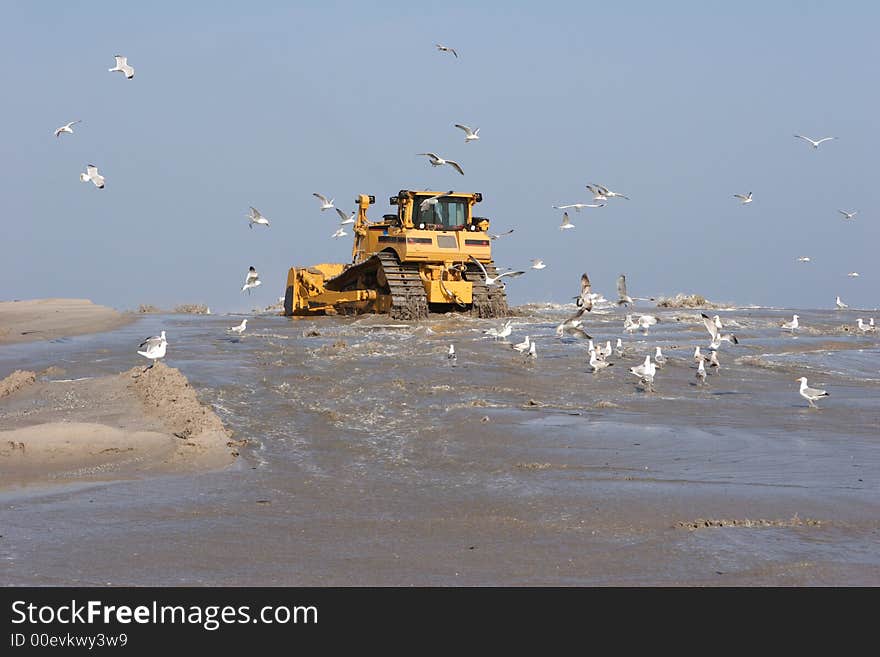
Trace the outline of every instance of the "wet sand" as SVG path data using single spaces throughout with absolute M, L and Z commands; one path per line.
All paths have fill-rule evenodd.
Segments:
M 40 340 L 50 340 L 65 337 L 112 330 L 133 321 L 134 317 L 104 306 L 97 305 L 86 299 L 71 299 L 51 298 L 16 301 L 0 301 L 0 345 Z
M 79 380 L 37 380 L 37 373 L 18 370 L 0 382 L 0 490 L 40 484 L 65 484 L 127 479 L 201 469 L 221 468 L 232 462 L 236 451 L 230 435 L 214 412 L 199 402 L 194 391 L 179 371 L 159 363 L 153 368 L 136 367 L 120 374 Z

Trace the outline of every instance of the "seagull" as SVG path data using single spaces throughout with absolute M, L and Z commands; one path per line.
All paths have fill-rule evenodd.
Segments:
M 72 126 L 83 121 L 77 120 L 68 123 L 56 129 L 54 133 L 55 137 L 59 137 L 63 133 L 68 133 L 73 134 Z
M 163 358 L 166 353 L 167 343 L 165 331 L 163 329 L 159 336 L 148 337 L 139 345 L 137 353 L 142 356 L 153 361 L 151 365 L 143 371 L 154 366 L 157 360 Z
M 333 206 L 334 199 L 329 200 L 324 196 L 318 193 L 313 193 L 313 197 L 314 196 L 319 199 L 322 203 L 320 210 L 322 211 L 330 209 L 334 209 L 334 204 Z
M 473 130 L 469 127 L 461 124 L 454 124 L 454 127 L 458 128 L 462 130 L 466 133 L 465 140 L 466 145 L 472 141 L 479 140 L 478 134 L 480 129 Z
M 802 139 L 811 144 L 814 149 L 817 149 L 820 144 L 826 141 L 836 139 L 836 137 L 825 137 L 818 140 L 814 140 L 802 135 L 795 134 L 794 137 Z
M 492 240 L 496 240 L 501 237 L 510 234 L 514 232 L 514 229 L 510 229 L 502 233 L 496 234 L 489 234 L 490 239 Z
M 647 388 L 653 389 L 653 380 L 656 373 L 656 365 L 651 362 L 650 356 L 646 356 L 644 363 L 630 368 L 630 372 L 638 376 L 643 383 L 645 383 Z
M 239 325 L 227 329 L 228 332 L 232 332 L 241 335 L 245 331 L 247 323 L 247 319 L 243 319 Z
M 667 358 L 662 354 L 661 347 L 657 345 L 654 360 L 657 366 L 662 368 L 667 362 Z
M 514 349 L 522 353 L 526 351 L 530 348 L 530 338 L 528 334 L 522 342 L 511 345 L 513 349 Z
M 564 211 L 562 222 L 560 226 L 560 230 L 570 229 L 575 227 L 575 225 L 571 223 L 568 213 Z
M 636 330 L 639 326 L 638 322 L 634 321 L 631 314 L 627 314 L 627 315 L 624 321 L 624 328 L 627 332 L 631 333 Z
M 87 173 L 80 173 L 80 180 L 83 182 L 87 182 L 91 181 L 98 189 L 103 189 L 105 185 L 105 178 L 99 174 L 96 165 L 88 164 L 86 169 Z
M 847 274 L 847 276 L 853 278 L 858 277 L 861 275 L 857 272 L 851 272 Z
M 810 262 L 811 260 L 811 258 L 806 256 L 800 256 L 802 257 L 798 257 L 797 260 L 799 262 Z
M 592 368 L 593 374 L 603 369 L 614 365 L 608 362 L 603 359 L 599 359 L 595 350 L 590 350 L 590 356 L 589 363 Z
M 600 201 L 607 201 L 608 197 L 604 194 L 602 192 L 598 186 L 588 185 L 584 186 L 593 194 L 593 200 Z
M 854 219 L 855 215 L 858 214 L 858 211 L 848 212 L 842 210 L 838 210 L 839 213 L 843 216 L 845 220 L 850 220 Z
M 716 314 L 715 319 L 710 319 L 705 313 L 701 313 L 702 320 L 712 339 L 709 348 L 714 351 L 719 347 L 721 341 L 731 342 L 738 345 L 738 340 L 734 334 L 720 334 L 720 320 Z
M 747 194 L 749 195 L 735 194 L 733 196 L 742 200 L 742 204 L 747 204 L 752 202 L 752 191 Z
M 436 205 L 439 199 L 455 192 L 453 190 L 449 190 L 448 192 L 435 195 L 425 199 L 420 203 L 419 208 L 422 212 L 426 211 L 430 205 L 431 206 Z
M 564 210 L 571 208 L 574 208 L 576 212 L 580 212 L 581 208 L 598 208 L 605 207 L 607 203 L 592 204 L 578 203 L 559 206 L 551 206 L 555 209 Z
M 605 346 L 606 347 L 601 347 L 597 350 L 597 354 L 604 359 L 612 355 L 613 351 L 610 340 L 607 340 Z
M 836 305 L 838 309 L 844 309 L 848 308 L 848 305 L 842 302 L 839 296 L 837 296 L 836 299 Z
M 650 301 L 655 301 L 655 298 L 648 298 L 630 297 L 627 293 L 627 287 L 625 274 L 620 274 L 617 283 L 618 298 L 617 305 L 624 305 L 633 304 L 635 300 Z
M 722 323 L 719 316 L 717 314 L 713 316 L 712 320 L 717 329 L 721 330 L 723 327 Z
M 250 266 L 246 279 L 245 283 L 242 288 L 242 291 L 248 290 L 249 295 L 250 294 L 250 290 L 260 285 L 261 283 L 259 276 L 254 267 Z
M 641 328 L 646 335 L 649 327 L 658 323 L 661 320 L 657 317 L 652 315 L 641 315 L 638 319 L 637 325 Z
M 608 199 L 617 197 L 629 200 L 629 197 L 619 193 L 611 191 L 607 188 L 603 186 L 594 183 L 595 187 L 600 191 L 600 195 Z
M 524 274 L 524 271 L 506 271 L 494 277 L 490 277 L 482 263 L 471 255 L 469 255 L 469 259 L 478 265 L 483 274 L 486 287 L 491 286 L 496 284 L 502 277 L 507 276 L 515 277 Z
M 578 297 L 576 297 L 576 305 L 580 308 L 582 308 L 587 311 L 591 311 L 593 306 L 591 290 L 591 283 L 587 273 L 583 273 L 580 280 L 581 289 Z
M 493 327 L 483 331 L 484 334 L 492 336 L 496 340 L 499 338 L 509 336 L 512 332 L 512 320 L 507 320 L 500 330 Z
M 134 78 L 134 68 L 127 64 L 127 57 L 115 55 L 116 64 L 114 68 L 109 69 L 109 72 L 122 72 L 128 80 Z
M 693 356 L 693 360 L 696 362 L 701 363 L 707 358 L 702 354 L 699 345 L 695 349 Z
M 451 361 L 456 361 L 457 357 L 455 353 L 454 345 L 450 343 L 449 348 L 447 355 L 447 359 Z
M 440 166 L 446 164 L 450 165 L 455 169 L 462 175 L 464 175 L 463 169 L 457 162 L 450 160 L 444 159 L 433 153 L 427 152 L 429 153 L 420 153 L 416 155 L 423 155 L 428 157 L 432 166 Z
M 338 208 L 334 208 L 339 216 L 341 221 L 340 225 L 344 225 L 351 224 L 355 223 L 355 211 L 352 211 L 350 215 L 348 215 L 343 211 Z
M 781 325 L 781 328 L 785 330 L 789 330 L 793 333 L 799 326 L 798 320 L 799 316 L 796 314 L 794 314 L 792 319 L 790 322 L 786 322 Z
M 706 379 L 707 375 L 702 358 L 699 363 L 696 375 L 697 380 L 699 385 L 703 385 L 706 383 Z
M 532 262 L 531 268 L 536 270 L 540 270 L 546 267 L 545 263 L 540 259 L 534 259 L 530 262 Z
M 619 357 L 623 357 L 623 350 L 624 350 L 622 341 L 619 337 L 617 339 L 614 351 L 615 355 Z
M 536 359 L 537 355 L 536 350 L 536 344 L 535 342 L 531 342 L 527 356 L 532 359 Z
M 251 206 L 249 214 L 245 215 L 249 217 L 249 228 L 252 229 L 254 224 L 263 225 L 269 227 L 270 223 L 257 209 Z
M 451 52 L 457 59 L 458 57 L 457 52 L 452 48 L 440 44 L 436 44 L 436 48 L 440 51 L 445 52 Z
M 718 359 L 717 351 L 712 350 L 707 359 L 711 367 L 717 368 L 716 371 L 720 371 L 720 363 Z
M 858 317 L 857 322 L 858 328 L 863 332 L 868 332 L 876 330 L 873 324 L 864 324 L 863 319 Z
M 800 382 L 800 388 L 799 392 L 801 396 L 808 400 L 810 407 L 814 408 L 818 408 L 814 402 L 819 398 L 830 396 L 827 391 L 819 389 L 809 388 L 807 384 L 807 377 L 800 377 L 795 380 Z
M 331 234 L 332 239 L 333 238 L 337 238 L 344 237 L 348 235 L 349 234 L 344 231 L 344 228 L 341 224 L 332 236 Z

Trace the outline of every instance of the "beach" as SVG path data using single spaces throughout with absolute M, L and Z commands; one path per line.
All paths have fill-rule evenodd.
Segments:
M 0 376 L 20 370 L 15 391 L 0 400 L 0 432 L 24 432 L 2 438 L 5 486 L 0 491 L 0 576 L 12 584 L 249 585 L 520 585 L 605 586 L 633 585 L 880 585 L 878 414 L 880 383 L 877 338 L 850 331 L 856 311 L 801 311 L 802 333 L 780 331 L 793 309 L 742 308 L 716 311 L 741 343 L 720 348 L 721 369 L 697 387 L 692 351 L 708 339 L 697 310 L 656 309 L 661 321 L 648 332 L 623 333 L 620 311 L 594 311 L 585 324 L 598 343 L 621 336 L 626 354 L 597 376 L 589 373 L 584 340 L 555 336 L 555 326 L 571 312 L 569 305 L 535 304 L 516 308 L 510 343 L 483 334 L 500 321 L 434 314 L 426 322 L 391 322 L 384 316 L 291 319 L 269 314 L 249 315 L 248 330 L 240 337 L 227 333 L 243 316 L 148 315 L 113 331 L 53 342 L 8 345 L 0 349 Z M 178 369 L 201 407 L 216 415 L 226 432 L 215 449 L 187 446 L 168 410 L 151 395 L 172 386 L 163 377 Z M 56 423 L 77 424 L 78 466 L 61 462 L 49 472 L 43 457 L 63 439 Z M 629 370 L 660 344 L 669 361 L 657 374 L 654 393 L 645 393 Z M 166 362 L 145 373 L 146 361 L 134 353 L 139 340 L 164 330 L 169 334 Z M 10 467 L 36 427 L 50 428 L 32 449 L 43 462 L 38 472 Z M 832 393 L 815 410 L 796 394 L 799 374 Z M 528 333 L 538 346 L 538 357 L 529 362 L 509 346 Z M 145 458 L 137 462 L 125 451 L 133 439 Z M 138 380 L 158 375 L 141 395 Z M 456 344 L 457 361 L 445 358 L 449 343 Z
M 50 340 L 59 338 L 112 330 L 133 321 L 134 317 L 131 313 L 123 313 L 108 307 L 97 305 L 86 299 L 73 299 L 49 298 L 17 301 L 0 301 L 0 345 L 40 340 Z

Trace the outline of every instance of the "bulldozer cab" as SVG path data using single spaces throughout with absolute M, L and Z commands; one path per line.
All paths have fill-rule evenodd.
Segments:
M 451 230 L 459 230 L 467 228 L 470 217 L 470 204 L 467 198 L 455 197 L 442 197 L 422 206 L 423 202 L 431 198 L 429 195 L 415 194 L 412 205 L 414 215 L 411 223 L 420 228 L 423 226 L 428 229 Z

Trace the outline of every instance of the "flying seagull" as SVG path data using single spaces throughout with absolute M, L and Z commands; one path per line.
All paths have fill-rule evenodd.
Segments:
M 501 237 L 507 235 L 508 235 L 514 232 L 514 229 L 510 229 L 502 233 L 496 234 L 489 234 L 490 239 L 492 240 L 496 240 Z
M 801 139 L 811 144 L 814 149 L 817 149 L 820 144 L 826 141 L 836 139 L 836 137 L 825 137 L 818 140 L 814 140 L 805 136 L 796 134 L 793 137 Z
M 858 277 L 861 275 L 857 272 L 854 271 L 849 273 L 848 272 L 847 276 L 853 278 Z
M 448 191 L 448 192 L 435 195 L 425 199 L 421 201 L 419 207 L 420 211 L 426 211 L 429 206 L 437 205 L 439 199 L 454 193 L 453 189 Z
M 478 134 L 480 129 L 473 130 L 469 127 L 461 124 L 454 124 L 454 127 L 461 129 L 465 132 L 465 142 L 466 144 L 472 141 L 479 140 Z
M 247 290 L 249 294 L 251 289 L 256 287 L 261 284 L 258 273 L 253 266 L 250 266 L 246 279 L 245 283 L 242 288 L 242 292 L 243 291 Z
M 546 267 L 546 264 L 540 259 L 534 259 L 530 262 L 532 262 L 531 268 L 536 270 L 540 270 Z
M 752 192 L 749 192 L 748 195 L 736 194 L 732 195 L 735 197 L 741 199 L 742 203 L 743 204 L 747 204 L 752 202 Z
M 731 342 L 734 344 L 738 344 L 738 340 L 734 334 L 721 334 L 718 324 L 720 324 L 720 319 L 717 323 L 714 319 L 709 318 L 705 313 L 700 313 L 704 324 L 711 337 L 711 343 L 708 347 L 712 350 L 718 349 L 721 341 Z
M 848 308 L 848 305 L 842 302 L 839 296 L 837 296 L 836 299 L 836 305 L 838 309 L 844 309 Z
M 344 237 L 348 235 L 349 234 L 344 231 L 344 228 L 341 224 L 332 236 L 331 234 L 331 237 L 336 238 Z
M 600 195 L 608 199 L 617 197 L 629 200 L 629 198 L 623 194 L 618 193 L 614 192 L 603 186 L 598 184 L 594 183 L 595 186 L 600 193 Z
M 249 219 L 249 228 L 252 229 L 254 224 L 263 225 L 269 228 L 270 223 L 257 209 L 251 206 L 250 208 L 250 212 L 246 215 Z
M 313 193 L 313 195 L 320 200 L 322 204 L 320 209 L 322 211 L 334 208 L 333 201 L 334 203 L 334 199 L 328 199 L 321 194 L 317 193 Z
M 561 230 L 569 229 L 575 227 L 575 225 L 571 223 L 568 213 L 564 211 L 562 222 L 559 228 Z
M 797 260 L 799 262 L 810 262 L 811 260 L 811 258 L 806 256 L 800 256 L 802 257 L 798 257 Z
M 827 391 L 808 387 L 806 377 L 800 377 L 795 380 L 800 382 L 800 387 L 799 394 L 809 402 L 810 407 L 814 408 L 818 408 L 814 402 L 819 398 L 829 396 Z
M 436 47 L 439 51 L 444 52 L 451 52 L 457 59 L 458 57 L 457 52 L 452 48 L 440 44 L 436 44 Z
M 166 335 L 163 329 L 159 336 L 152 336 L 147 338 L 139 345 L 137 353 L 148 359 L 152 360 L 151 365 L 143 371 L 154 366 L 157 360 L 162 358 L 166 355 L 167 344 Z
M 245 331 L 247 323 L 247 319 L 245 317 L 240 324 L 234 327 L 228 328 L 227 331 L 241 335 Z
M 355 223 L 355 210 L 349 216 L 343 211 L 338 208 L 334 208 L 339 216 L 341 221 L 341 225 L 351 224 Z
M 633 304 L 635 300 L 650 301 L 655 301 L 655 298 L 650 298 L 630 297 L 627 293 L 627 287 L 625 274 L 620 274 L 618 278 L 617 285 L 618 298 L 617 305 L 624 305 Z
M 842 210 L 838 210 L 839 213 L 842 214 L 845 220 L 852 220 L 858 212 L 859 211 L 847 212 Z
M 440 166 L 447 164 L 451 166 L 455 169 L 462 175 L 464 175 L 463 169 L 457 162 L 439 157 L 439 156 L 434 153 L 429 152 L 425 153 L 419 153 L 419 155 L 427 156 L 430 160 L 431 166 Z
M 115 67 L 109 69 L 109 72 L 120 72 L 124 74 L 127 79 L 132 79 L 134 76 L 134 68 L 127 64 L 127 57 L 116 55 L 115 57 L 116 63 Z
M 566 210 L 570 208 L 574 208 L 576 212 L 580 212 L 581 208 L 598 208 L 605 207 L 607 203 L 592 204 L 578 203 L 559 206 L 551 206 L 555 209 Z
M 72 126 L 83 121 L 77 120 L 68 123 L 56 129 L 54 132 L 55 138 L 59 137 L 63 133 L 68 133 L 73 134 Z
M 593 306 L 591 290 L 591 283 L 587 273 L 583 273 L 580 280 L 581 289 L 578 297 L 576 297 L 576 305 L 586 311 L 591 311 Z
M 608 197 L 602 193 L 601 189 L 597 186 L 591 185 L 589 184 L 585 186 L 593 195 L 593 199 L 597 201 L 607 201 Z
M 505 276 L 509 276 L 514 277 L 519 276 L 525 273 L 524 271 L 506 271 L 494 277 L 490 277 L 482 263 L 471 255 L 468 255 L 469 259 L 478 265 L 478 266 L 482 272 L 486 286 L 491 286 L 497 284 L 500 279 Z
M 86 169 L 86 173 L 80 173 L 80 180 L 83 182 L 87 182 L 91 181 L 94 185 L 100 189 L 103 189 L 105 184 L 105 180 L 103 176 L 99 174 L 96 165 L 88 164 Z

